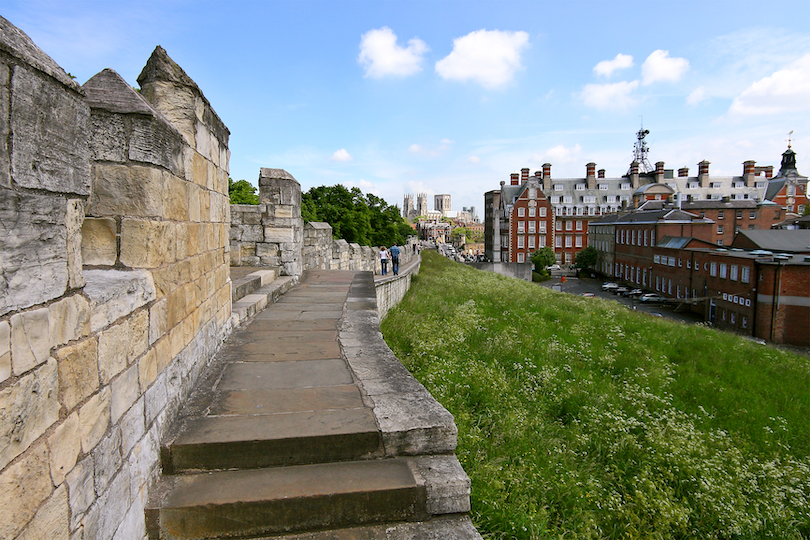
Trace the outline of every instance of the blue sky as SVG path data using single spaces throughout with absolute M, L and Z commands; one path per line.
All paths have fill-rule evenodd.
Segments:
M 451 193 L 453 210 L 466 206 L 483 207 L 483 195 L 523 167 L 533 170 L 550 161 L 553 177 L 582 177 L 590 160 L 613 177 L 626 173 L 640 122 L 649 130 L 650 162 L 665 161 L 667 169 L 687 166 L 695 174 L 699 160 L 710 160 L 712 175 L 740 175 L 743 160 L 777 166 L 791 130 L 800 172 L 810 174 L 810 2 L 802 1 L 470 1 L 171 1 L 3 1 L 0 14 L 25 32 L 81 84 L 104 68 L 113 68 L 132 85 L 155 46 L 159 44 L 196 81 L 231 132 L 231 177 L 256 184 L 260 167 L 282 168 L 294 175 L 304 188 L 341 183 L 377 194 L 390 203 L 401 205 L 403 193 Z

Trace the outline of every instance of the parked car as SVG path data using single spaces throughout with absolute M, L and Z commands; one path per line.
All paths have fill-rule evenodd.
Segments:
M 561 269 L 560 265 L 556 264 L 554 264 L 552 265 L 547 267 L 546 269 L 550 271 L 553 270 L 561 270 Z
M 617 296 L 622 296 L 627 293 L 628 293 L 630 289 L 626 287 L 622 286 L 621 286 L 614 289 L 612 291 L 613 293 L 619 295 Z
M 607 282 L 602 284 L 601 289 L 604 291 L 608 291 L 619 288 L 618 284 L 611 282 Z
M 633 297 L 640 296 L 644 294 L 643 290 L 637 288 L 631 290 L 624 294 L 628 297 Z
M 639 298 L 641 302 L 646 303 L 651 303 L 662 302 L 666 299 L 655 293 L 647 293 L 649 294 L 644 294 Z
M 591 298 L 595 296 L 594 293 L 588 292 L 584 292 L 586 293 L 581 293 L 580 296 L 585 297 Z

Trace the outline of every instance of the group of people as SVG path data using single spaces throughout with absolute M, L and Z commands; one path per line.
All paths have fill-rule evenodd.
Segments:
M 386 275 L 388 270 L 387 268 L 388 262 L 390 259 L 394 275 L 398 275 L 401 250 L 397 245 L 392 245 L 390 249 L 386 249 L 384 246 L 380 248 L 381 272 L 382 275 Z

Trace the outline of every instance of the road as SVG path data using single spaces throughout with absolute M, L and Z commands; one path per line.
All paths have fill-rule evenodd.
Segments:
M 695 323 L 704 320 L 701 316 L 688 312 L 672 312 L 677 305 L 663 304 L 653 304 L 641 303 L 636 299 L 623 297 L 601 290 L 602 280 L 587 278 L 578 278 L 571 276 L 566 276 L 563 284 L 561 273 L 554 271 L 551 279 L 540 283 L 541 286 L 551 288 L 555 285 L 559 285 L 563 293 L 573 294 L 592 293 L 597 297 L 618 302 L 630 308 L 642 312 L 659 314 L 665 318 L 686 323 Z

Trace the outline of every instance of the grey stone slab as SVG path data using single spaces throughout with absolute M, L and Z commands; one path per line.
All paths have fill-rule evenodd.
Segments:
M 243 389 L 269 389 L 319 387 L 352 384 L 353 380 L 350 372 L 344 361 L 340 359 L 334 360 L 319 360 L 284 362 L 256 363 L 241 363 L 231 364 L 226 367 L 217 389 L 224 391 Z
M 169 452 L 171 470 L 175 472 L 192 469 L 239 469 L 362 459 L 381 456 L 382 451 L 381 438 L 372 410 L 363 408 L 243 417 L 208 417 L 189 420 L 178 437 L 172 442 Z
M 452 415 L 433 398 L 426 390 L 409 394 L 381 394 L 373 397 L 375 414 L 383 434 L 383 439 L 387 455 L 415 455 L 454 452 L 457 444 L 457 430 Z
M 302 388 L 267 390 L 255 389 L 224 392 L 216 397 L 210 408 L 210 415 L 257 415 L 293 412 L 340 409 L 359 408 L 364 406 L 358 387 L 354 385 L 345 385 L 317 388 Z
M 257 330 L 250 333 L 251 342 L 260 343 L 297 342 L 305 344 L 312 341 L 337 342 L 338 333 L 336 329 L 310 329 L 306 328 L 299 330 L 295 329 L 299 326 L 305 326 L 300 320 L 297 325 L 292 326 L 289 330 Z M 256 328 L 251 324 L 250 329 Z
M 291 319 L 262 317 L 268 310 L 257 315 L 253 320 L 248 327 L 250 331 L 260 333 L 268 330 L 277 331 L 284 331 L 288 330 L 295 331 L 305 331 L 310 330 L 314 331 L 329 330 L 337 329 L 337 321 L 333 319 L 309 320 L 302 321 L 295 319 Z
M 331 530 L 279 536 L 274 536 L 272 540 L 478 540 L 482 538 L 466 514 L 451 515 L 435 517 L 429 521 L 390 523 L 338 529 Z M 256 540 L 271 540 L 266 537 Z
M 341 357 L 339 344 L 335 341 L 313 341 L 309 342 L 285 340 L 272 343 L 262 342 L 251 342 L 236 346 L 230 352 L 230 357 L 236 360 L 247 362 L 269 362 L 303 360 L 336 359 Z

